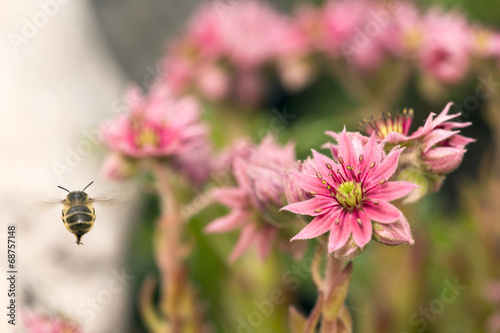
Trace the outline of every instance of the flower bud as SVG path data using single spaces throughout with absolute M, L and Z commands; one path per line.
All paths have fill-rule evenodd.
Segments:
M 372 223 L 373 228 L 373 232 L 372 239 L 380 243 L 387 245 L 398 245 L 406 243 L 413 244 L 414 240 L 412 236 L 407 222 L 402 224 L 398 219 L 397 221 L 389 224 L 383 224 L 376 222 Z M 400 218 L 404 219 L 403 214 Z
M 463 156 L 466 151 L 465 149 L 449 147 L 436 147 L 422 154 L 422 161 L 429 167 L 431 172 L 441 175 L 445 175 L 455 170 L 460 164 L 462 162 Z

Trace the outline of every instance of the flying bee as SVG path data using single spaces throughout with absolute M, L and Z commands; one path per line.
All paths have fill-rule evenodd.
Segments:
M 94 182 L 92 181 L 81 191 L 70 191 L 63 187 L 57 186 L 69 193 L 64 200 L 59 201 L 63 206 L 61 218 L 67 230 L 76 236 L 76 243 L 80 246 L 82 236 L 88 232 L 93 228 L 96 217 L 96 211 L 95 213 L 94 203 L 100 203 L 104 204 L 109 203 L 113 200 L 107 199 L 98 199 L 92 198 L 84 191 Z

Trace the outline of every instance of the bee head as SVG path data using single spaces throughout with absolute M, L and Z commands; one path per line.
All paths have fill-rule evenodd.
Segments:
M 73 191 L 68 194 L 65 199 L 65 203 L 70 204 L 76 205 L 77 204 L 79 205 L 86 204 L 92 201 L 89 195 L 82 191 Z
M 94 182 L 90 182 L 82 191 L 70 191 L 63 187 L 59 186 L 58 187 L 68 192 L 69 193 L 66 197 L 64 201 L 67 204 L 83 204 L 91 202 L 92 200 L 89 195 L 84 192 L 86 188 L 87 188 Z

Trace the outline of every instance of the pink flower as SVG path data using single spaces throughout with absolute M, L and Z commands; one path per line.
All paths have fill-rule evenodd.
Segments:
M 478 25 L 474 25 L 476 26 L 471 27 L 472 48 L 472 52 L 474 56 L 482 60 L 486 58 L 493 57 L 495 56 L 497 51 L 498 35 L 497 33 L 485 27 Z
M 227 96 L 230 87 L 229 76 L 221 67 L 211 64 L 199 68 L 195 84 L 197 90 L 205 97 L 209 100 L 213 101 L 217 101 L 221 100 Z
M 209 99 L 216 99 L 220 98 L 224 95 L 226 82 L 225 74 L 219 66 L 217 62 L 220 57 L 225 53 L 225 47 L 222 37 L 224 30 L 222 23 L 221 18 L 213 6 L 202 6 L 195 15 L 191 19 L 186 32 L 180 37 L 171 42 L 168 48 L 168 53 L 164 61 L 164 70 L 167 74 L 168 81 L 172 91 L 176 94 L 186 93 L 195 86 L 203 93 L 208 93 Z M 200 73 L 200 69 L 207 74 L 207 78 Z M 210 87 L 209 84 L 214 84 L 214 87 Z
M 285 180 L 285 170 L 293 165 L 295 161 L 294 145 L 290 144 L 282 147 L 275 143 L 273 137 L 267 136 L 259 146 L 252 147 L 250 152 L 238 154 L 231 163 L 238 186 L 215 189 L 212 193 L 218 201 L 231 209 L 230 213 L 211 222 L 205 229 L 208 233 L 221 233 L 241 228 L 240 237 L 229 259 L 232 263 L 247 250 L 254 242 L 257 246 L 259 257 L 263 260 L 268 256 L 272 248 L 274 239 L 278 233 L 279 217 L 276 210 L 284 204 Z M 243 152 L 239 148 L 237 152 Z
M 65 320 L 59 318 L 53 317 L 49 317 L 41 316 L 31 312 L 22 312 L 22 320 L 25 327 L 27 333 L 82 333 L 83 331 L 75 324 Z
M 423 23 L 417 8 L 410 2 L 402 2 L 398 7 L 397 11 L 390 22 L 385 32 L 382 36 L 383 43 L 387 49 L 399 57 L 410 58 L 415 58 L 418 51 L 421 47 L 423 41 L 424 31 Z
M 418 54 L 420 66 L 424 71 L 432 77 L 442 82 L 452 84 L 461 81 L 465 76 L 469 68 L 471 52 L 471 35 L 466 19 L 460 15 L 449 13 L 444 13 L 435 10 L 430 12 L 423 18 L 424 30 L 424 35 L 422 44 Z
M 363 125 L 367 134 L 376 133 L 379 141 L 384 141 L 391 144 L 404 144 L 411 147 L 420 154 L 420 158 L 427 166 L 429 171 L 441 175 L 450 173 L 459 166 L 466 151 L 464 146 L 476 140 L 459 135 L 459 129 L 470 126 L 470 122 L 463 123 L 449 121 L 461 115 L 459 114 L 448 114 L 453 103 L 449 103 L 436 118 L 434 113 L 431 113 L 423 126 L 419 127 L 414 133 L 408 135 L 414 110 L 406 111 L 402 114 L 393 115 L 389 114 L 378 119 L 366 120 Z M 335 137 L 335 134 L 330 132 L 329 134 Z
M 400 230 L 397 241 L 392 239 L 390 243 L 413 243 L 408 223 L 400 211 L 388 202 L 403 197 L 412 191 L 416 186 L 410 183 L 402 181 L 393 182 L 389 180 L 398 167 L 398 159 L 403 149 L 395 148 L 386 156 L 382 144 L 378 144 L 373 134 L 365 145 L 361 141 L 350 139 L 344 128 L 340 137 L 337 163 L 331 159 L 313 150 L 314 161 L 317 171 L 316 175 L 295 172 L 294 175 L 298 184 L 315 197 L 309 200 L 291 204 L 281 208 L 298 214 L 314 216 L 313 220 L 291 240 L 315 238 L 330 230 L 328 248 L 329 252 L 335 252 L 343 248 L 352 236 L 353 245 L 362 249 L 374 235 L 380 240 L 393 237 L 397 234 L 390 230 L 383 232 L 387 228 L 396 228 Z M 335 254 L 341 257 L 352 256 L 352 251 L 347 251 L 348 255 L 341 253 Z M 373 227 L 377 222 L 377 228 Z
M 234 65 L 244 70 L 253 69 L 275 58 L 287 44 L 285 37 L 289 24 L 285 16 L 279 13 L 264 3 L 259 1 L 250 0 L 238 3 L 225 17 L 222 21 L 223 33 L 222 37 L 227 56 Z
M 351 41 L 359 32 L 363 27 L 362 23 L 364 23 L 369 8 L 373 8 L 369 1 L 361 0 L 354 0 L 350 1 L 329 1 L 322 10 L 322 23 L 324 24 L 325 36 L 323 47 L 326 52 L 333 56 L 337 56 L 341 55 L 340 50 L 341 44 Z
M 178 156 L 188 151 L 192 148 L 192 143 L 207 136 L 207 127 L 199 120 L 200 112 L 199 104 L 191 97 L 177 98 L 170 94 L 168 89 L 164 84 L 159 84 L 152 89 L 147 96 L 143 96 L 137 87 L 131 88 L 128 92 L 130 113 L 117 116 L 110 128 L 103 129 L 105 143 L 114 151 L 130 157 L 163 156 Z
M 208 137 L 208 128 L 200 119 L 200 109 L 196 100 L 190 97 L 174 97 L 165 84 L 161 83 L 153 87 L 147 96 L 143 96 L 138 87 L 129 88 L 127 104 L 130 109 L 128 113 L 119 115 L 109 127 L 103 128 L 104 142 L 112 151 L 104 166 L 103 173 L 111 178 L 122 179 L 132 176 L 136 170 L 138 158 L 152 157 L 163 158 L 195 184 L 200 184 L 206 179 L 210 170 L 211 163 L 210 159 L 211 147 Z
M 403 164 L 398 173 L 397 178 L 419 184 L 420 188 L 405 199 L 406 203 L 418 200 L 426 194 L 438 191 L 444 180 L 444 176 L 457 168 L 460 164 L 466 151 L 465 146 L 475 140 L 460 135 L 460 129 L 469 126 L 470 122 L 463 123 L 450 121 L 461 114 L 448 114 L 453 103 L 449 103 L 436 118 L 434 112 L 430 114 L 425 123 L 414 132 L 409 134 L 410 127 L 413 115 L 413 110 L 405 111 L 401 114 L 386 114 L 378 118 L 365 119 L 361 125 L 365 133 L 376 135 L 378 142 L 386 142 L 386 148 L 401 144 L 407 148 L 402 154 Z M 338 150 L 338 145 L 328 143 L 325 148 L 331 148 L 334 156 Z M 330 132 L 326 133 L 339 141 L 340 134 Z

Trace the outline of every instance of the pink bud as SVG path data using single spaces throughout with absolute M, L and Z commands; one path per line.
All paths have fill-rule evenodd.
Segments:
M 449 147 L 436 147 L 422 154 L 422 159 L 427 165 L 430 169 L 430 171 L 437 174 L 444 175 L 449 173 L 455 170 L 460 164 L 462 160 L 463 156 L 466 151 L 465 149 Z
M 414 240 L 411 234 L 410 228 L 408 223 L 402 214 L 400 219 L 392 223 L 388 224 L 384 224 L 376 222 L 372 222 L 373 228 L 373 234 L 372 238 L 376 241 L 383 244 L 388 245 L 397 245 L 406 243 L 409 244 L 413 244 Z

